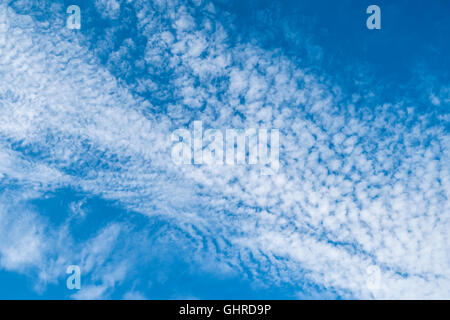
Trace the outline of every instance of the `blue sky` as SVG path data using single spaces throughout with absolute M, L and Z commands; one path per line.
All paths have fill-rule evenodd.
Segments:
M 450 5 L 448 1 L 327 1 L 122 0 L 68 1 L 0 0 L 0 299 L 432 299 L 450 298 L 450 181 L 449 107 L 450 103 Z M 202 121 L 204 127 L 223 130 L 234 128 L 277 128 L 280 133 L 280 170 L 267 177 L 250 165 L 218 166 L 175 164 L 171 158 L 171 133 L 180 128 L 191 130 L 195 121 Z M 366 8 L 374 3 L 381 8 L 381 30 L 368 30 Z M 66 288 L 68 265 L 81 266 L 81 290 Z M 68 5 L 78 5 L 81 10 L 81 29 L 75 30 L 66 27 Z M 373 278 L 368 270 L 378 269 L 377 288 L 370 285 Z

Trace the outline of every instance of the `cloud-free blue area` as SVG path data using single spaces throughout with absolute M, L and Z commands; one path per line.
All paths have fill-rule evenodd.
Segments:
M 339 1 L 320 0 L 316 1 L 293 1 L 287 0 L 275 2 L 268 0 L 232 1 L 215 0 L 218 5 L 234 14 L 236 26 L 233 33 L 236 38 L 243 38 L 247 41 L 256 40 L 266 48 L 278 48 L 304 66 L 336 79 L 350 91 L 359 89 L 355 81 L 366 83 L 384 99 L 388 97 L 392 101 L 397 97 L 407 94 L 421 96 L 424 90 L 422 80 L 417 76 L 425 71 L 439 83 L 450 83 L 450 45 L 448 41 L 450 30 L 450 20 L 448 16 L 450 5 L 447 1 L 434 1 L 429 3 L 421 1 L 353 1 L 349 0 Z M 381 30 L 369 30 L 366 26 L 366 21 L 369 16 L 365 10 L 374 3 L 381 8 Z

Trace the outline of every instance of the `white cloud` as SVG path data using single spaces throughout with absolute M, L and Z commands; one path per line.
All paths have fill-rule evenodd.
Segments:
M 119 17 L 120 13 L 120 2 L 116 0 L 95 0 L 95 5 L 98 11 L 102 16 L 103 18 L 116 19 Z
M 225 27 L 217 19 L 195 20 L 189 9 L 173 1 L 150 8 L 141 1 L 136 1 L 139 32 L 148 39 L 143 62 L 152 76 L 170 74 L 166 88 L 156 82 L 139 79 L 139 92 L 158 97 L 163 105 L 153 106 L 117 81 L 68 30 L 52 30 L 51 36 L 40 32 L 39 26 L 0 7 L 3 22 L 0 26 L 0 71 L 4 85 L 0 89 L 0 136 L 41 154 L 38 159 L 4 145 L 0 159 L 3 177 L 20 177 L 21 184 L 45 182 L 40 188 L 49 188 L 57 183 L 66 184 L 119 202 L 127 208 L 148 215 L 161 215 L 172 221 L 190 236 L 199 249 L 214 255 L 220 262 L 252 274 L 263 281 L 296 283 L 302 278 L 348 297 L 371 298 L 448 298 L 450 283 L 448 236 L 450 212 L 449 195 L 449 137 L 443 127 L 431 124 L 427 115 L 403 114 L 396 105 L 367 105 L 368 114 L 334 106 L 344 103 L 317 75 L 307 73 L 278 51 L 266 51 L 254 44 L 240 43 L 232 47 L 228 41 Z M 200 120 L 214 128 L 261 126 L 280 129 L 282 169 L 278 175 L 267 177 L 245 167 L 177 167 L 170 161 L 170 131 L 194 120 Z M 121 230 L 119 225 L 110 225 L 83 250 L 83 266 L 88 272 L 105 263 Z M 28 228 L 20 231 L 29 236 L 28 241 L 15 243 L 5 249 L 1 261 L 7 265 L 29 262 L 15 254 L 26 242 L 27 248 L 40 248 L 39 232 Z M 110 278 L 99 276 L 103 285 L 85 287 L 75 298 L 95 298 L 108 296 L 115 284 L 126 276 L 119 272 Z M 366 286 L 366 268 L 371 265 L 378 265 L 382 272 L 381 290 L 372 293 Z M 166 107 L 167 115 L 150 111 Z M 22 159 L 22 168 L 9 159 Z M 170 22 L 161 24 L 158 14 Z
M 126 300 L 146 300 L 145 296 L 140 292 L 136 291 L 130 291 L 125 293 L 123 299 Z

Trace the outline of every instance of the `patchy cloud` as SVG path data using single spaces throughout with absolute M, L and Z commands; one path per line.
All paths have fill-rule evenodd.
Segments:
M 41 197 L 44 193 L 66 187 L 116 203 L 127 210 L 168 221 L 171 227 L 161 237 L 161 241 L 190 242 L 186 245 L 193 253 L 192 261 L 210 270 L 237 271 L 257 282 L 268 284 L 298 284 L 298 291 L 306 290 L 311 283 L 327 292 L 347 298 L 448 298 L 450 285 L 449 234 L 450 224 L 449 181 L 449 155 L 448 114 L 440 114 L 442 122 L 434 121 L 435 114 L 423 114 L 406 96 L 380 103 L 367 94 L 359 97 L 295 61 L 280 50 L 263 48 L 257 42 L 231 41 L 232 18 L 207 2 L 197 2 L 192 7 L 180 1 L 135 1 L 120 5 L 119 1 L 95 1 L 95 7 L 104 19 L 117 19 L 123 7 L 134 12 L 133 39 L 129 37 L 113 47 L 102 47 L 101 55 L 107 55 L 106 64 L 88 44 L 95 41 L 90 34 L 74 33 L 57 23 L 49 26 L 29 15 L 19 14 L 5 4 L 0 5 L 0 150 L 1 186 L 6 190 L 18 185 L 34 192 L 22 204 Z M 4 195 L 0 203 L 0 230 L 7 230 L 8 239 L 0 244 L 0 263 L 3 268 L 19 271 L 30 266 L 48 271 L 50 261 L 63 265 L 71 259 L 79 261 L 92 282 L 72 296 L 79 299 L 110 298 L 116 286 L 127 280 L 127 272 L 138 267 L 150 241 L 139 242 L 140 236 L 127 224 L 112 222 L 98 229 L 97 234 L 78 244 L 71 233 L 71 221 L 51 231 L 52 225 L 40 221 L 39 214 L 22 209 L 20 215 L 13 216 Z M 176 166 L 171 159 L 170 133 L 177 128 L 191 128 L 194 120 L 200 120 L 210 128 L 276 128 L 280 130 L 280 169 L 277 175 L 262 176 L 250 166 Z M 374 292 L 367 287 L 367 268 L 373 265 L 381 270 L 380 288 Z M 447 89 L 441 88 L 427 98 L 430 104 L 448 104 Z M 62 230 L 71 244 L 67 250 L 46 248 L 62 241 L 57 235 Z M 114 36 L 124 30 L 116 25 L 105 36 Z M 124 298 L 143 298 L 139 292 L 129 291 Z M 69 208 L 74 212 L 82 212 L 79 204 L 73 203 Z M 56 271 L 46 277 L 56 279 L 62 275 Z M 54 12 L 54 20 L 63 20 L 63 16 Z

